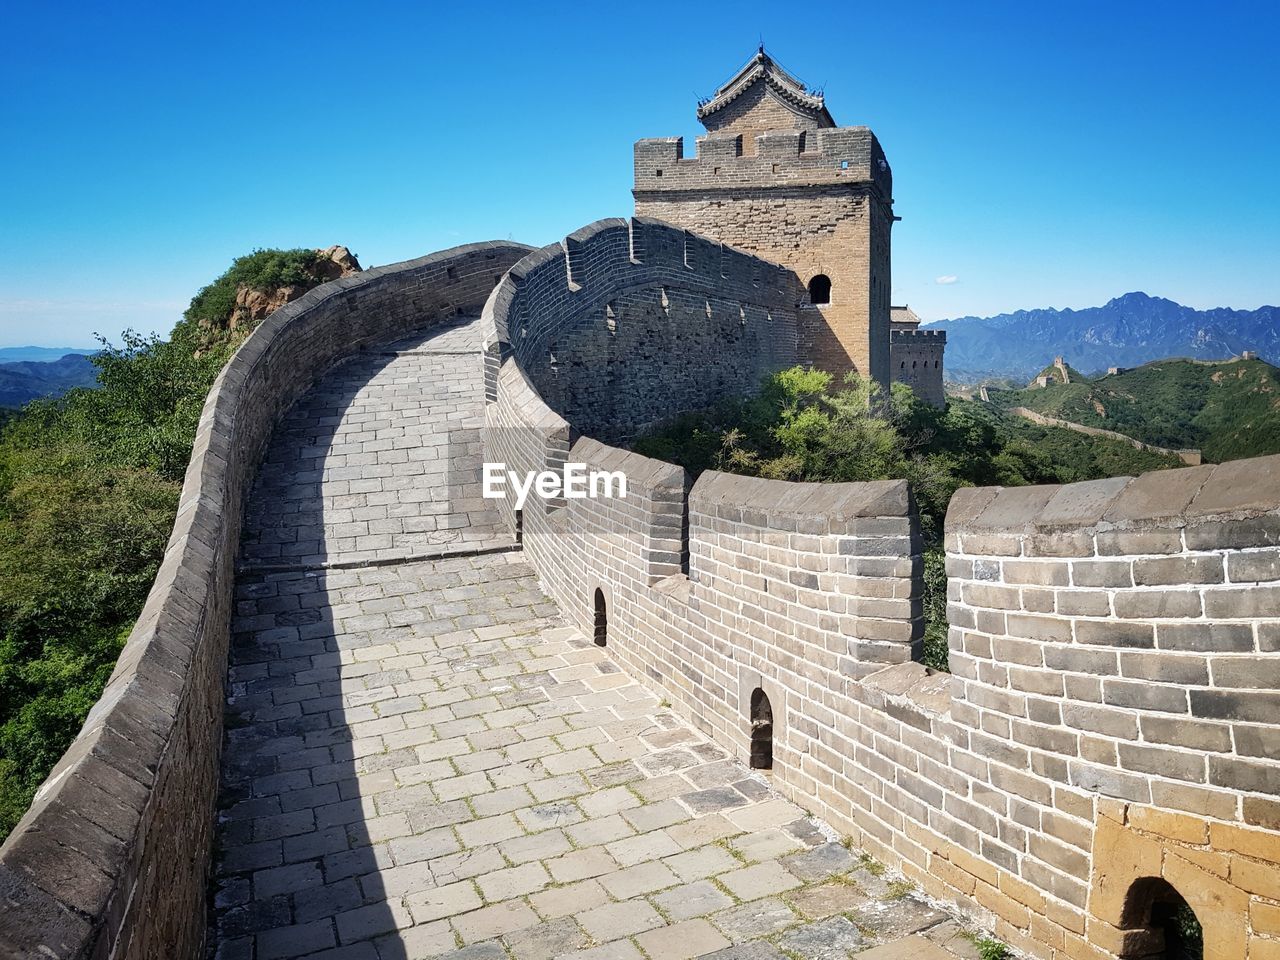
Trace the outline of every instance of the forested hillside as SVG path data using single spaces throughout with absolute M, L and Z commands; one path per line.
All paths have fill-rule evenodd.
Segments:
M 322 252 L 265 250 L 237 259 L 229 271 L 198 293 L 168 341 L 125 332 L 119 345 L 108 344 L 92 359 L 98 379 L 97 389 L 75 388 L 59 399 L 32 402 L 19 414 L 0 418 L 0 706 L 0 840 L 9 833 L 29 804 L 33 793 L 77 733 L 89 708 L 97 700 L 151 586 L 171 529 L 183 477 L 204 399 L 219 370 L 264 313 L 233 324 L 237 308 L 247 301 L 277 302 L 284 284 L 291 300 L 328 277 Z
M 1280 452 L 1280 369 L 1258 359 L 1211 363 L 1182 360 L 1157 361 L 1116 375 L 1019 391 L 987 391 L 992 402 L 1003 409 L 1020 405 L 1043 414 L 1087 425 L 1113 430 L 1160 447 L 1200 449 L 1207 461 L 1215 462 Z

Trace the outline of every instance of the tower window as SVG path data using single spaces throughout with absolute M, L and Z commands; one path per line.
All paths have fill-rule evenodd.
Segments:
M 831 280 L 826 274 L 818 274 L 811 279 L 808 285 L 810 303 L 820 305 L 831 304 Z

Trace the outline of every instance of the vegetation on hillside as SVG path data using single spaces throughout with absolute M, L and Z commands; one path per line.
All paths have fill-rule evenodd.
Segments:
M 297 272 L 314 252 L 266 250 L 236 260 L 229 271 L 199 293 L 168 341 L 126 332 L 119 347 L 105 342 L 96 357 L 98 389 L 75 388 L 59 399 L 36 401 L 4 421 L 0 439 L 0 840 L 9 833 L 25 811 L 35 790 L 78 732 L 88 710 L 98 698 L 150 589 L 171 529 L 183 477 L 204 399 L 219 371 L 248 330 L 226 331 L 238 284 L 251 283 L 264 290 L 277 283 L 316 283 Z
M 663 429 L 639 438 L 633 446 L 638 453 L 680 464 L 696 475 L 710 468 L 776 479 L 836 482 L 905 478 L 910 481 L 920 514 L 925 547 L 925 663 L 946 670 L 945 567 L 941 543 L 943 519 L 952 494 L 962 486 L 1071 482 L 1177 466 L 1178 459 L 1145 453 L 1119 441 L 1087 437 L 1064 429 L 1038 427 L 1015 418 L 1006 419 L 986 404 L 952 400 L 944 411 L 923 403 L 905 385 L 895 384 L 889 397 L 882 397 L 872 383 L 854 376 L 837 385 L 830 374 L 798 367 L 767 377 L 757 397 L 723 403 L 709 411 L 680 418 Z
M 234 308 L 239 287 L 261 290 L 305 284 L 312 279 L 314 271 L 321 258 L 317 250 L 299 248 L 287 250 L 257 250 L 234 260 L 231 267 L 213 282 L 199 290 L 184 313 L 184 324 L 179 324 L 179 331 L 186 325 L 203 323 L 209 326 L 225 326 Z
M 1280 453 L 1280 369 L 1260 360 L 1213 363 L 1171 360 L 1147 364 L 1123 373 L 1094 380 L 1019 391 L 988 391 L 993 403 L 1004 410 L 1019 405 L 1044 414 L 1082 424 L 1114 430 L 1145 442 L 1172 449 L 1199 448 L 1208 462 Z

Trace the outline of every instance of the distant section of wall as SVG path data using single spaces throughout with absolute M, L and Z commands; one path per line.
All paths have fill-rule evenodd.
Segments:
M 488 309 L 486 390 L 491 397 L 502 360 L 514 356 L 534 390 L 577 431 L 611 441 L 626 439 L 676 414 L 707 407 L 719 399 L 753 393 L 764 375 L 797 363 L 796 309 L 797 289 L 792 274 L 780 267 L 664 223 L 639 219 L 599 221 L 520 261 L 495 292 Z
M 479 308 L 503 272 L 531 248 L 511 243 L 481 243 L 327 282 L 274 313 L 255 330 L 218 377 L 204 407 L 169 546 L 148 601 L 105 690 L 73 745 L 41 788 L 32 807 L 0 850 L 0 955 L 14 958 L 160 960 L 200 957 L 206 923 L 206 891 L 219 763 L 232 589 L 243 501 L 277 420 L 331 365 L 352 353 Z
M 1202 465 L 1202 452 L 1194 449 L 1169 449 L 1146 443 L 1124 434 L 1045 415 L 1025 407 L 1010 407 L 1009 412 L 1041 425 L 1059 427 L 1090 436 L 1104 437 L 1126 443 L 1137 449 L 1158 454 L 1180 457 L 1184 464 L 1195 466 Z

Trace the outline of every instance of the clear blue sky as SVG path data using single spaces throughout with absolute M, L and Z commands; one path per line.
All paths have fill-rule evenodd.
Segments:
M 1088 306 L 1137 288 L 1196 306 L 1254 307 L 1280 300 L 1280 92 L 1275 55 L 1280 6 L 1274 3 L 972 3 L 795 6 L 781 3 L 502 4 L 22 3 L 7 10 L 0 84 L 0 344 L 88 345 L 95 330 L 114 336 L 125 326 L 167 332 L 197 288 L 253 247 L 347 245 L 371 266 L 470 241 L 500 237 L 545 244 L 597 218 L 630 214 L 631 143 L 639 137 L 698 134 L 693 106 L 750 55 L 758 40 L 809 85 L 823 87 L 838 124 L 870 124 L 885 147 L 895 173 L 894 296 L 930 319 L 1039 306 Z

